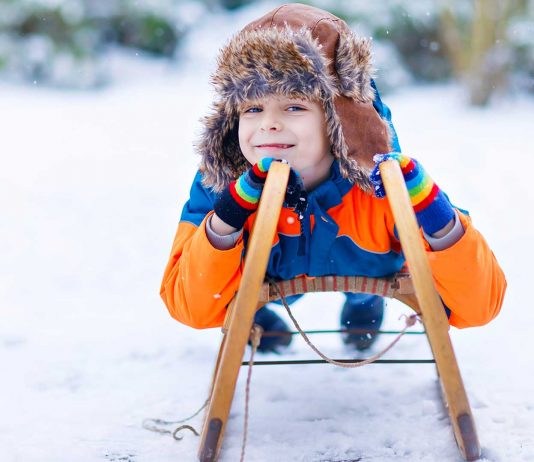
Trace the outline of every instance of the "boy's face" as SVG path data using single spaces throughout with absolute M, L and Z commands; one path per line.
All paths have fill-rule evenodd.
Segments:
M 327 134 L 323 106 L 317 102 L 272 95 L 256 101 L 249 101 L 241 107 L 239 123 L 239 142 L 241 150 L 248 161 L 252 164 L 265 157 L 273 157 L 287 160 L 293 168 L 300 173 L 307 188 L 314 186 L 328 177 L 329 172 L 333 157 L 330 151 L 330 142 Z

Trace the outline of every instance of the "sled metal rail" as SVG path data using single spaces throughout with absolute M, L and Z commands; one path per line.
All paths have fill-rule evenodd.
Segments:
M 327 360 L 317 359 L 315 360 L 287 360 L 265 361 L 256 361 L 252 362 L 252 365 L 287 365 L 322 364 L 328 364 Z M 435 364 L 435 359 L 379 359 L 370 364 Z M 365 359 L 334 359 L 334 361 L 349 364 L 359 363 L 365 361 Z M 247 361 L 242 361 L 241 366 L 247 366 L 251 363 Z
M 379 334 L 383 335 L 396 334 L 398 335 L 402 331 L 384 330 L 352 329 L 351 329 L 336 329 L 332 330 L 308 330 L 302 331 L 306 334 L 317 334 L 346 333 Z M 301 334 L 297 331 L 269 331 L 267 332 L 263 332 L 261 336 L 268 337 L 273 336 L 294 335 Z M 424 331 L 407 331 L 402 334 L 405 335 L 424 335 L 427 333 Z

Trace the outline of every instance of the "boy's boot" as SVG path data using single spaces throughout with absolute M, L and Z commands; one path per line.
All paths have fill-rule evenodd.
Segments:
M 353 345 L 357 350 L 362 351 L 368 349 L 376 340 L 379 335 L 375 332 L 379 329 L 383 319 L 384 309 L 385 303 L 384 298 L 374 295 L 355 293 L 346 293 L 347 298 L 343 306 L 340 318 L 341 329 L 361 329 L 365 331 L 358 333 L 343 333 L 342 336 L 344 344 Z
M 290 331 L 287 325 L 273 310 L 268 309 L 265 305 L 256 312 L 254 319 L 254 323 L 259 325 L 263 328 L 264 333 L 273 332 L 290 332 Z M 292 336 L 288 334 L 289 335 L 269 336 L 263 335 L 257 350 L 263 352 L 278 352 L 278 349 L 289 345 L 292 340 Z

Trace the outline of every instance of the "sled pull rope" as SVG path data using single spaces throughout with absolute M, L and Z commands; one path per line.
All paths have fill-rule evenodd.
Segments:
M 386 348 L 374 355 L 362 361 L 355 363 L 346 363 L 337 361 L 327 357 L 311 342 L 305 332 L 303 331 L 293 315 L 285 298 L 279 288 L 277 281 L 270 277 L 268 277 L 269 282 L 273 285 L 289 315 L 294 325 L 310 348 L 324 360 L 329 363 L 336 366 L 346 368 L 358 368 L 372 363 L 378 360 L 394 346 L 406 332 L 408 328 L 414 325 L 417 321 L 421 322 L 416 313 L 409 316 L 403 315 L 405 318 L 405 325 L 404 327 L 395 338 Z
M 252 366 L 254 362 L 254 357 L 260 342 L 263 330 L 260 325 L 254 324 L 251 330 L 250 338 L 251 342 L 251 354 L 249 362 L 249 367 L 246 380 L 245 399 L 244 427 L 240 462 L 244 461 L 248 432 L 249 405 L 250 397 L 250 388 L 252 372 Z M 178 427 L 172 431 L 160 426 L 179 424 L 189 421 L 198 415 L 209 403 L 210 397 L 204 403 L 193 415 L 183 419 L 174 421 L 167 421 L 162 419 L 148 418 L 144 420 L 142 426 L 147 430 L 163 434 L 170 434 L 175 440 L 179 441 L 183 440 L 183 436 L 178 436 L 178 433 L 183 430 L 190 430 L 195 436 L 200 436 L 199 432 L 192 426 L 186 424 Z
M 200 436 L 198 432 L 195 428 L 190 425 L 182 425 L 178 427 L 172 431 L 168 429 L 159 427 L 159 426 L 164 425 L 171 425 L 183 423 L 189 421 L 195 417 L 207 406 L 209 402 L 209 397 L 205 402 L 195 413 L 188 417 L 180 420 L 172 421 L 167 421 L 162 419 L 150 418 L 144 419 L 142 425 L 144 429 L 151 431 L 164 434 L 170 434 L 175 440 L 180 441 L 183 439 L 183 436 L 178 436 L 178 433 L 183 430 L 189 430 L 197 436 Z
M 249 365 L 246 382 L 245 397 L 244 427 L 240 462 L 244 462 L 248 431 L 249 404 L 250 396 L 250 390 L 251 378 L 254 360 L 254 356 L 261 340 L 263 329 L 260 325 L 254 324 L 252 327 L 250 336 L 251 346 L 252 347 L 249 361 Z

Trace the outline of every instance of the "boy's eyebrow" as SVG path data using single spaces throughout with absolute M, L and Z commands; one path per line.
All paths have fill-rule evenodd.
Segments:
M 311 105 L 313 104 L 313 100 L 312 99 L 296 98 L 291 98 L 290 103 L 287 104 L 293 103 L 294 104 Z
M 253 106 L 257 106 L 262 104 L 258 101 L 252 101 L 248 100 L 238 104 L 237 108 L 240 110 L 244 109 L 246 107 Z
M 237 105 L 238 110 L 242 110 L 246 107 L 255 106 L 261 106 L 264 104 L 259 100 L 249 100 L 242 102 Z M 302 104 L 309 104 L 313 101 L 303 98 L 298 97 L 300 98 L 289 98 L 285 101 L 283 101 L 283 104 L 293 104 L 297 103 Z

